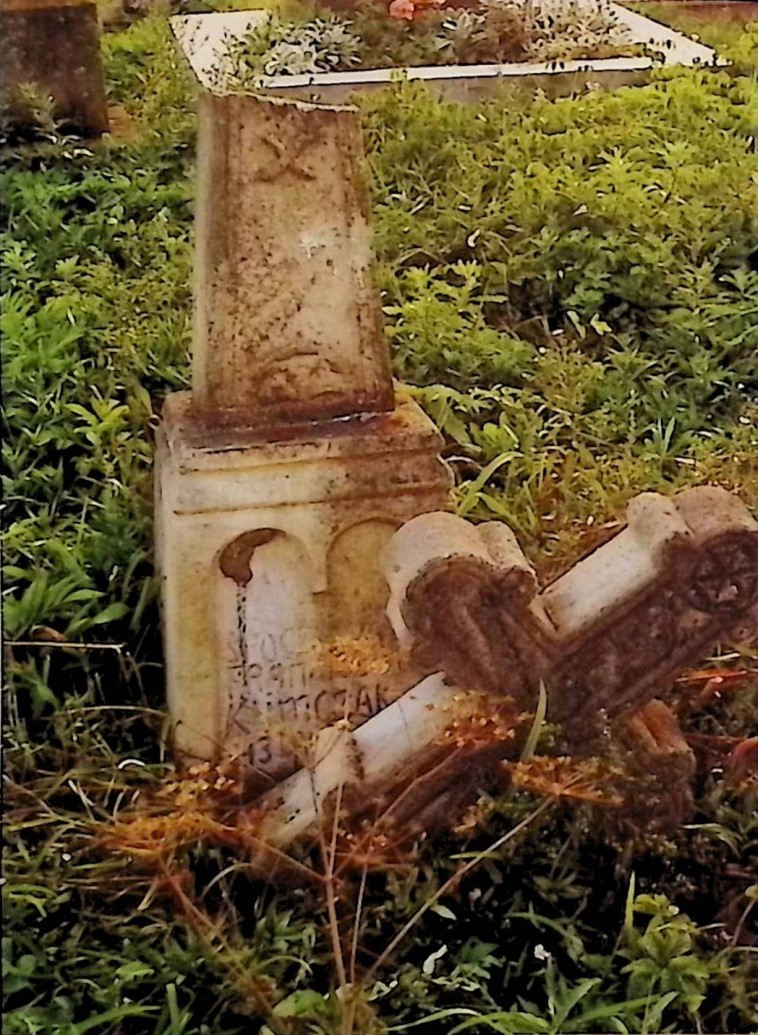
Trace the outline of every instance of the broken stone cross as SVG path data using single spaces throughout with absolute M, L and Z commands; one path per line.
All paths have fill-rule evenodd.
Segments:
M 626 528 L 542 591 L 512 532 L 501 523 L 471 524 L 448 513 L 450 475 L 439 457 L 440 436 L 418 408 L 394 389 L 374 283 L 363 156 L 357 111 L 265 95 L 224 93 L 187 35 L 183 39 L 200 87 L 192 391 L 168 397 L 157 442 L 156 547 L 161 580 L 168 695 L 180 755 L 219 760 L 236 756 L 269 787 L 257 802 L 265 822 L 256 832 L 280 848 L 315 828 L 338 787 L 353 784 L 365 794 L 415 785 L 404 806 L 415 823 L 477 789 L 471 756 L 451 748 L 450 731 L 462 716 L 483 730 L 499 698 L 532 709 L 541 684 L 547 691 L 549 719 L 562 727 L 565 744 L 585 751 L 615 722 L 637 713 L 688 663 L 693 663 L 721 637 L 738 636 L 740 623 L 755 623 L 758 600 L 758 525 L 740 500 L 721 489 L 699 488 L 672 498 L 645 493 L 630 502 Z M 320 651 L 343 641 L 400 658 L 397 664 L 366 666 L 352 675 L 334 675 L 320 665 Z M 507 739 L 476 745 L 497 766 Z
M 392 668 L 348 680 L 325 676 L 316 665 L 319 644 L 362 638 L 379 645 L 393 642 L 384 611 L 389 592 L 380 572 L 380 553 L 393 532 L 411 517 L 447 505 L 450 477 L 439 457 L 439 434 L 412 401 L 395 392 L 374 279 L 364 159 L 358 111 L 258 95 L 225 93 L 200 76 L 192 391 L 167 398 L 158 440 L 156 487 L 156 539 L 161 580 L 168 695 L 180 753 L 207 758 L 243 754 L 254 770 L 272 780 L 291 771 L 315 731 L 344 717 L 357 726 L 419 680 L 418 670 Z
M 655 696 L 666 692 L 682 669 L 696 662 L 720 640 L 740 641 L 754 635 L 758 621 L 758 524 L 739 498 L 720 488 L 697 487 L 670 497 L 645 492 L 629 501 L 626 527 L 542 590 L 512 531 L 500 521 L 475 525 L 450 513 L 429 513 L 410 520 L 388 541 L 383 569 L 391 589 L 387 612 L 400 643 L 417 655 L 420 668 L 433 673 L 353 733 L 345 728 L 323 732 L 310 766 L 291 776 L 263 798 L 265 820 L 260 830 L 269 844 L 282 848 L 316 827 L 330 794 L 345 783 L 359 789 L 355 799 L 391 802 L 392 823 L 417 835 L 455 819 L 457 810 L 476 794 L 486 768 L 492 774 L 513 747 L 509 738 L 486 733 L 487 723 L 504 701 L 534 712 L 541 684 L 546 693 L 548 720 L 558 726 L 560 749 L 581 755 L 604 751 L 613 731 L 626 732 L 657 750 L 688 751 L 672 716 Z M 462 749 L 453 733 L 469 716 L 484 733 Z M 659 746 L 651 734 L 665 731 Z M 683 758 L 685 785 L 690 760 Z M 671 787 L 679 796 L 688 787 Z

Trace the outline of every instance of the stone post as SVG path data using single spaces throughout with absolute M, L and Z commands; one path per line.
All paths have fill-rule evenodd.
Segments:
M 212 418 L 259 425 L 387 411 L 394 407 L 388 351 L 382 332 L 379 296 L 374 283 L 363 150 L 357 110 L 349 108 L 331 108 L 261 96 L 221 95 L 202 90 L 199 100 L 199 117 L 193 397 L 196 407 Z
M 37 89 L 46 97 L 52 97 L 56 116 L 71 122 L 82 131 L 93 136 L 108 132 L 109 126 L 105 89 L 99 47 L 99 32 L 96 4 L 79 0 L 0 0 L 0 63 L 4 104 L 14 108 L 14 95 L 20 87 L 29 85 Z

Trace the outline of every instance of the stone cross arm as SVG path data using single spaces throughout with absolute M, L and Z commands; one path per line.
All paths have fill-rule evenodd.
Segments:
M 720 488 L 697 487 L 670 497 L 645 492 L 629 502 L 626 528 L 573 566 L 567 573 L 538 593 L 536 576 L 508 528 L 496 522 L 475 525 L 447 513 L 425 514 L 407 523 L 390 541 L 384 566 L 392 590 L 388 614 L 400 641 L 463 688 L 510 695 L 526 704 L 533 703 L 540 681 L 548 688 L 548 718 L 563 725 L 568 741 L 586 738 L 588 728 L 604 716 L 610 719 L 635 711 L 653 697 L 689 662 L 693 662 L 723 635 L 737 636 L 758 612 L 758 524 L 738 497 Z

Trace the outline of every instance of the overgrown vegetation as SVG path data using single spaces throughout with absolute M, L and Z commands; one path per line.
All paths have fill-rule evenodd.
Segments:
M 402 377 L 435 385 L 418 394 L 452 438 L 484 465 L 503 455 L 509 460 L 474 490 L 464 486 L 467 507 L 505 517 L 542 547 L 566 533 L 565 518 L 603 517 L 634 489 L 713 480 L 754 493 L 758 274 L 756 268 L 755 81 L 704 74 L 661 76 L 654 87 L 553 102 L 543 99 L 524 107 L 491 105 L 478 111 L 437 105 L 421 93 L 396 93 L 367 111 L 377 187 L 378 245 L 385 261 L 382 280 L 398 367 Z M 705 116 L 709 132 L 695 128 Z
M 5 1013 L 8 1032 L 218 1035 L 241 1031 L 338 1032 L 346 1014 L 334 990 L 334 946 L 321 879 L 275 890 L 208 823 L 162 846 L 159 870 L 103 838 L 117 818 L 173 793 L 180 814 L 212 818 L 239 801 L 233 777 L 204 770 L 179 780 L 159 747 L 163 699 L 149 534 L 152 432 L 163 394 L 187 383 L 193 122 L 189 93 L 160 20 L 147 20 L 105 39 L 111 98 L 122 107 L 123 136 L 95 146 L 58 136 L 5 150 L 3 304 L 5 535 L 6 698 Z M 753 507 L 758 503 L 756 375 L 758 368 L 758 100 L 747 33 L 739 40 L 742 73 L 666 73 L 647 87 L 557 101 L 520 98 L 463 108 L 436 102 L 408 87 L 362 100 L 372 169 L 381 284 L 397 369 L 448 436 L 462 513 L 506 517 L 547 577 L 597 534 L 634 492 L 709 480 L 737 489 Z M 666 836 L 640 837 L 614 827 L 604 806 L 527 789 L 484 801 L 467 826 L 417 853 L 404 852 L 375 872 L 352 869 L 342 902 L 349 933 L 358 929 L 363 974 L 422 907 L 423 914 L 354 1001 L 355 1031 L 393 1030 L 540 1032 L 752 1031 L 758 1021 L 755 916 L 758 815 L 755 785 L 723 775 L 718 748 L 758 726 L 756 655 L 745 647 L 679 687 L 682 722 L 698 739 L 701 762 L 694 822 Z M 435 899 L 457 868 L 484 852 L 478 867 Z M 485 850 L 528 819 L 494 854 Z
M 635 53 L 640 49 L 606 0 L 542 0 L 526 3 L 522 0 L 486 0 L 460 5 L 439 0 L 395 0 L 388 6 L 380 0 L 359 0 L 347 10 L 326 15 L 318 4 L 303 4 L 285 0 L 266 22 L 229 44 L 224 67 L 224 80 L 235 88 L 258 83 L 266 76 L 293 75 L 364 68 L 406 67 L 420 65 L 477 64 L 598 58 Z

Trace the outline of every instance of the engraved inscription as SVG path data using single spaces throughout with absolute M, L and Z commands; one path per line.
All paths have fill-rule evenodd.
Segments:
M 245 752 L 251 764 L 258 769 L 284 771 L 294 768 L 316 731 L 345 718 L 357 726 L 379 712 L 394 700 L 407 688 L 405 681 L 394 686 L 386 675 L 373 673 L 344 676 L 326 675 L 322 667 L 315 663 L 315 639 L 310 630 L 288 626 L 275 633 L 268 632 L 252 643 L 240 643 L 236 660 L 231 661 L 227 669 L 230 681 L 241 688 L 234 713 L 230 716 L 229 733 L 232 742 L 247 741 Z
M 295 770 L 318 730 L 344 718 L 357 725 L 379 712 L 416 681 L 415 671 L 359 671 L 344 675 L 325 668 L 320 656 L 319 620 L 338 603 L 330 593 L 313 594 L 310 561 L 301 542 L 279 530 L 266 529 L 242 534 L 225 548 L 220 557 L 221 582 L 218 618 L 223 648 L 220 677 L 228 698 L 225 744 L 228 753 L 246 756 L 253 766 L 274 778 Z M 366 601 L 354 593 L 348 611 L 355 616 L 364 615 Z M 341 586 L 339 565 L 329 569 L 335 585 Z M 336 619 L 326 624 L 338 626 L 343 636 L 352 630 Z M 364 537 L 352 532 L 357 544 L 365 547 Z

